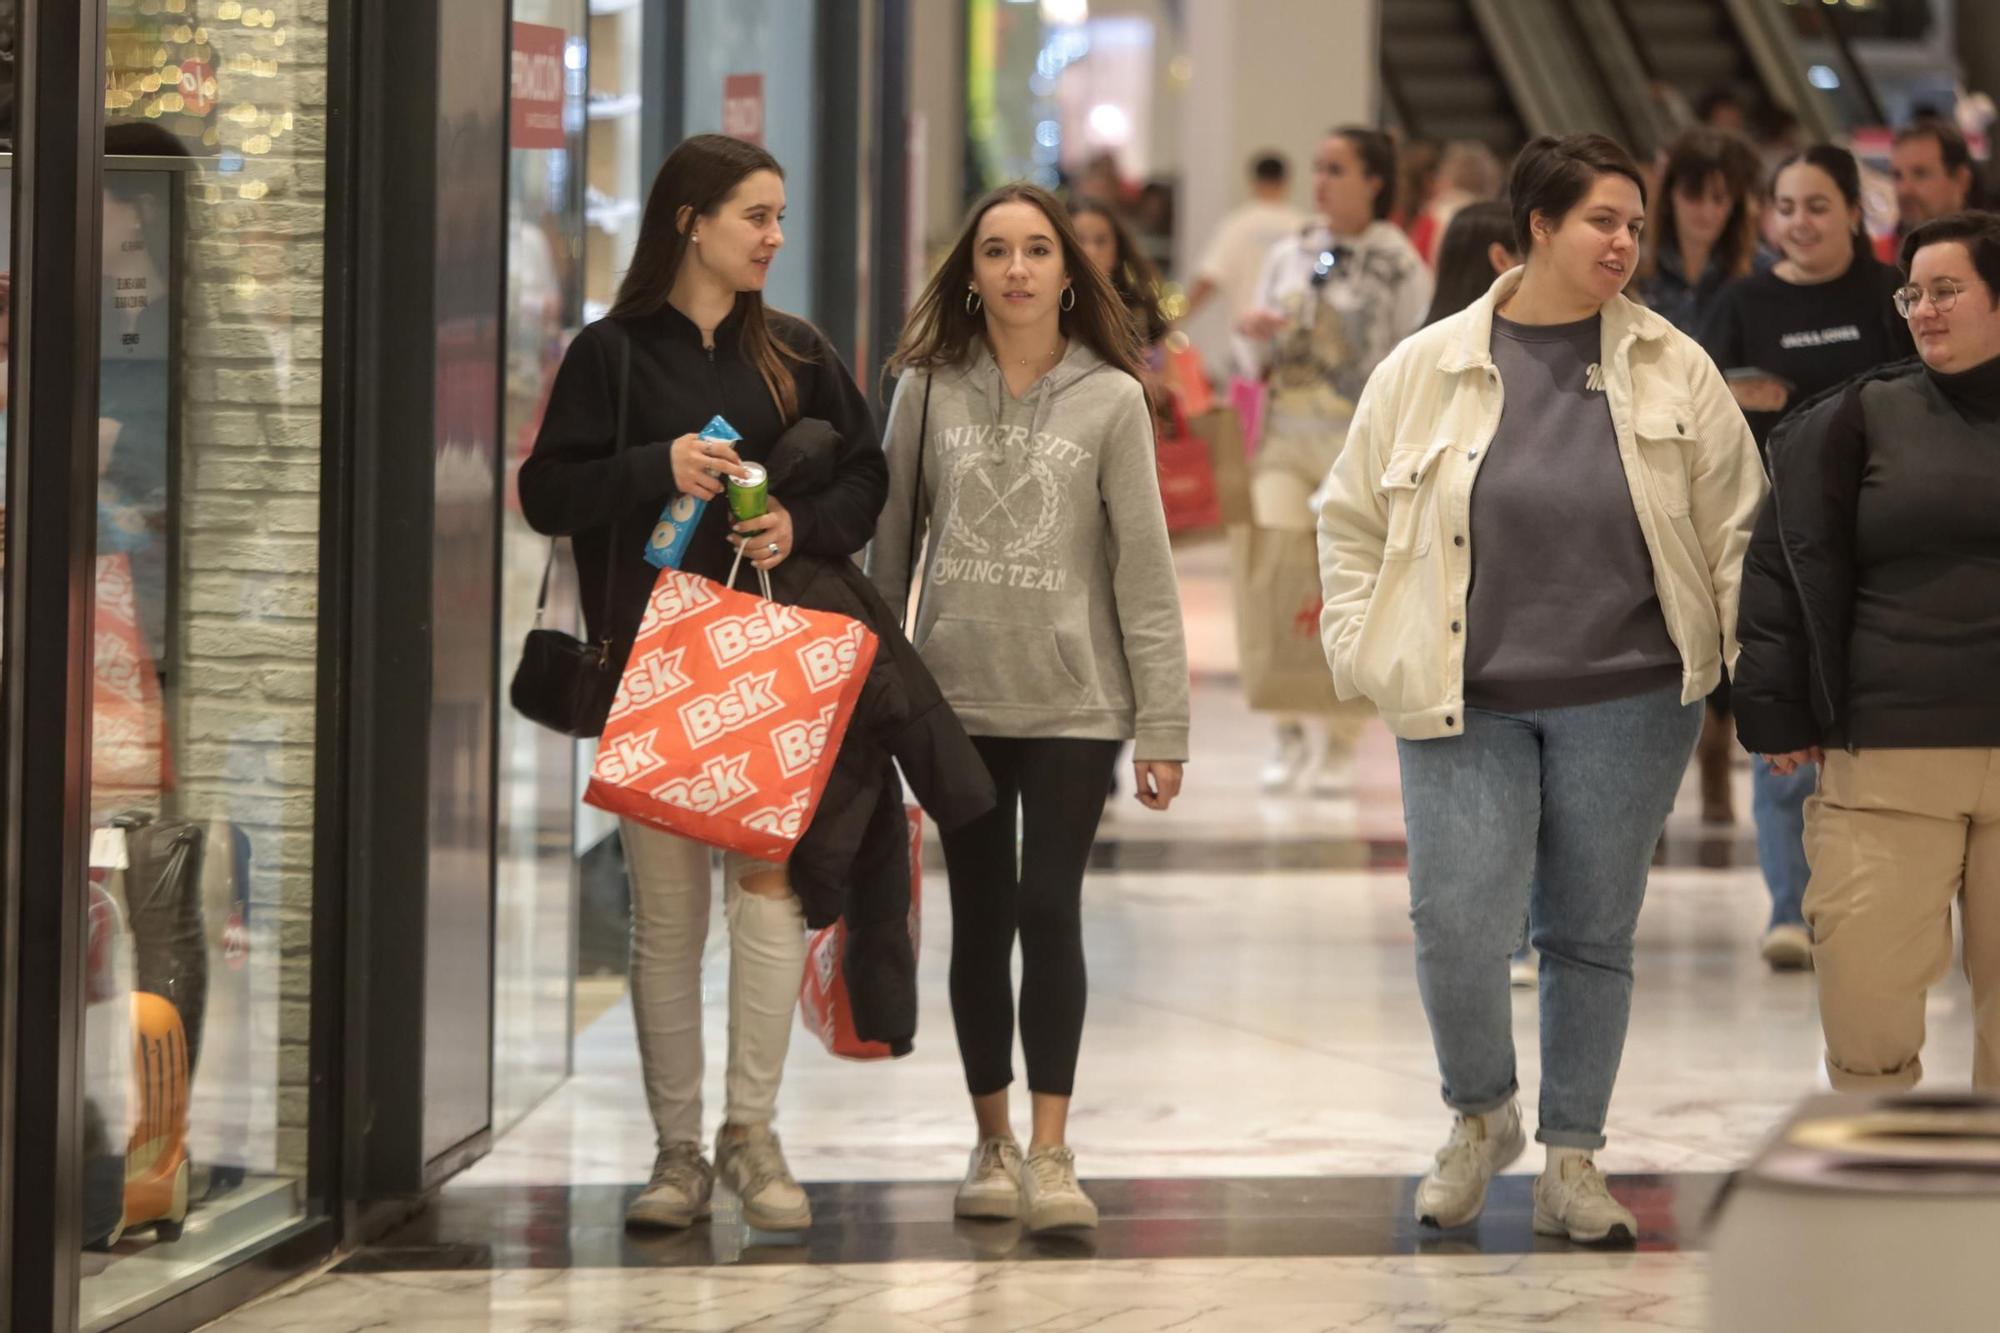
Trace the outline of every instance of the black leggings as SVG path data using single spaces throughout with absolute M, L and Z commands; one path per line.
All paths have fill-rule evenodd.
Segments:
M 952 1010 L 969 1091 L 976 1097 L 998 1092 L 1011 1085 L 1014 1014 L 1011 961 L 1017 931 L 1023 957 L 1020 1024 L 1031 1092 L 1067 1096 L 1071 1095 L 1086 1006 L 1086 972 L 1081 930 L 1080 900 L 1083 877 L 1122 743 L 1106 740 L 973 738 L 996 784 L 999 800 L 993 812 L 942 837 L 954 919 L 950 974 Z M 1017 807 L 1021 832 L 1018 877 L 1016 853 Z

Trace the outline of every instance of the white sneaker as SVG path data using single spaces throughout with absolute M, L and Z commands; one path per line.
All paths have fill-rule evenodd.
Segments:
M 810 1227 L 812 1218 L 809 1200 L 792 1175 L 784 1159 L 778 1137 L 768 1126 L 752 1126 L 739 1136 L 725 1130 L 718 1135 L 716 1154 L 717 1172 L 740 1198 L 744 1220 L 751 1228 L 768 1231 L 796 1231 Z
M 1018 1143 L 1012 1137 L 993 1137 L 982 1140 L 972 1153 L 966 1175 L 955 1195 L 954 1214 L 961 1219 L 1011 1220 L 1021 1216 L 1023 1157 Z
M 1303 728 L 1295 724 L 1284 724 L 1278 728 L 1275 751 L 1261 771 L 1260 780 L 1263 791 L 1268 794 L 1277 795 L 1290 791 L 1303 775 L 1311 760 L 1310 752 Z
M 1522 954 L 1514 956 L 1510 961 L 1510 984 L 1513 988 L 1530 989 L 1537 987 L 1539 975 L 1539 956 L 1534 950 L 1529 950 Z
M 1309 786 L 1312 796 L 1323 799 L 1346 796 L 1352 791 L 1353 755 L 1351 750 L 1335 750 L 1330 748 L 1323 752 L 1312 773 Z
M 1812 967 L 1812 942 L 1810 934 L 1804 926 L 1789 923 L 1772 927 L 1764 936 L 1761 947 L 1761 956 L 1774 971 L 1794 971 L 1807 970 Z
M 1561 1237 L 1583 1244 L 1635 1244 L 1639 1228 L 1634 1214 L 1611 1195 L 1604 1175 L 1590 1158 L 1571 1158 L 1563 1162 L 1559 1177 L 1546 1172 L 1534 1182 L 1533 1230 L 1539 1235 Z
M 1021 1192 L 1027 1230 L 1034 1233 L 1068 1229 L 1093 1229 L 1099 1224 L 1098 1208 L 1081 1187 L 1076 1174 L 1073 1153 L 1066 1145 L 1039 1149 L 1030 1153 L 1021 1174 Z
M 1503 1110 L 1487 1116 L 1458 1115 L 1446 1146 L 1436 1154 L 1436 1166 L 1420 1181 L 1415 1200 L 1415 1213 L 1421 1225 L 1450 1230 L 1473 1222 L 1482 1212 L 1490 1179 L 1520 1157 L 1526 1146 L 1518 1103 L 1510 1102 Z
M 676 1143 L 660 1151 L 648 1185 L 628 1207 L 625 1219 L 627 1226 L 685 1229 L 710 1216 L 714 1171 L 696 1143 Z

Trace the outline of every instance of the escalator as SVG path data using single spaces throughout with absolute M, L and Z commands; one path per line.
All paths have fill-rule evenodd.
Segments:
M 1505 162 L 1527 139 L 1530 131 L 1496 63 L 1470 0 L 1390 0 L 1381 10 L 1381 71 L 1386 103 L 1407 137 L 1437 141 L 1472 140 L 1486 143 Z
M 1690 107 L 1711 92 L 1728 91 L 1746 108 L 1776 107 L 1795 114 L 1808 141 L 1836 138 L 1848 120 L 1808 77 L 1808 62 L 1802 57 L 1793 8 L 1779 0 L 1572 0 L 1578 4 L 1610 5 L 1649 79 L 1674 90 Z M 1839 63 L 1851 86 L 1866 83 L 1841 42 Z
M 1764 81 L 1738 33 L 1735 21 L 1723 0 L 1614 0 L 1649 76 L 1670 86 L 1691 105 L 1710 92 L 1727 90 L 1749 107 L 1764 97 Z
M 1593 131 L 1610 135 L 1647 152 L 1657 138 L 1637 56 L 1625 48 L 1626 32 L 1578 0 L 1385 0 L 1381 13 L 1381 68 L 1386 102 L 1407 136 L 1441 142 L 1461 139 L 1485 142 L 1505 161 L 1533 134 Z
M 1482 141 L 1506 159 L 1532 134 L 1595 131 L 1613 136 L 1646 158 L 1678 129 L 1668 90 L 1690 106 L 1710 91 L 1729 90 L 1747 107 L 1774 106 L 1794 113 L 1806 141 L 1833 139 L 1850 122 L 1823 90 L 1834 84 L 1867 89 L 1844 41 L 1838 42 L 1833 74 L 1804 59 L 1796 13 L 1782 0 L 1382 0 L 1380 53 L 1382 87 L 1389 115 L 1411 139 Z

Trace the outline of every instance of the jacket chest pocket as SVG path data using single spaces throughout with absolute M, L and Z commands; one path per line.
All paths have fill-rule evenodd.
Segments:
M 1643 405 L 1635 415 L 1634 433 L 1645 479 L 1658 506 L 1670 517 L 1686 517 L 1690 511 L 1690 476 L 1697 439 L 1691 405 L 1671 402 Z
M 1443 442 L 1426 442 L 1397 446 L 1379 482 L 1387 510 L 1387 529 L 1383 554 L 1384 560 L 1405 560 L 1421 557 L 1430 551 L 1436 526 L 1439 461 L 1449 447 Z

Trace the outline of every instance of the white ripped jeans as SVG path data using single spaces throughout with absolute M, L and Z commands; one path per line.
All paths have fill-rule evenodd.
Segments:
M 702 1142 L 704 1055 L 701 974 L 712 896 L 710 847 L 624 819 L 620 832 L 632 889 L 631 990 L 644 1084 L 660 1146 Z M 795 896 L 768 897 L 743 890 L 743 879 L 780 868 L 731 851 L 723 855 L 730 948 L 726 1122 L 733 1125 L 766 1125 L 774 1119 L 805 954 L 804 917 Z

